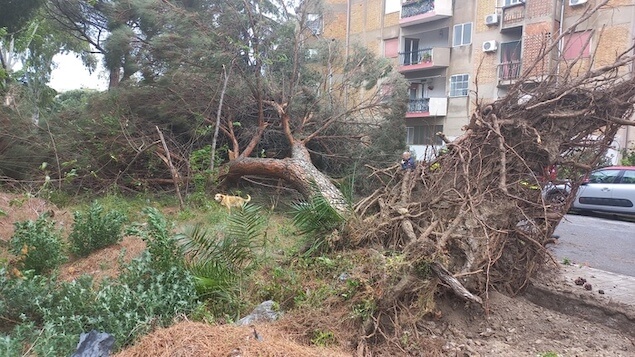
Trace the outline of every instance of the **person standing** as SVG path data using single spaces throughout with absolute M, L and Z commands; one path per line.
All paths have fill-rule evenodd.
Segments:
M 401 166 L 402 170 L 414 170 L 415 168 L 415 162 L 411 155 L 412 154 L 408 151 L 407 151 L 402 154 Z

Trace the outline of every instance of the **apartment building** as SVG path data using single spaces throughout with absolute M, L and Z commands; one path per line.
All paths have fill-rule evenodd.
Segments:
M 442 131 L 450 138 L 459 136 L 473 111 L 476 99 L 487 102 L 506 95 L 507 91 L 536 60 L 543 49 L 580 18 L 584 11 L 594 7 L 600 0 L 331 0 L 325 0 L 327 7 L 323 18 L 324 36 L 343 40 L 349 46 L 354 42 L 362 43 L 379 55 L 390 59 L 409 82 L 409 105 L 405 119 L 407 130 L 405 134 L 408 145 L 420 160 L 432 154 L 443 144 L 435 133 Z M 585 70 L 591 66 L 601 66 L 613 62 L 617 54 L 626 51 L 632 44 L 635 22 L 635 0 L 610 0 L 608 4 L 576 27 L 576 31 L 565 36 L 542 62 L 530 72 L 533 78 L 555 71 L 569 61 L 576 60 L 577 69 Z M 618 134 L 612 154 L 617 161 L 621 150 L 635 145 L 635 128 L 626 127 Z

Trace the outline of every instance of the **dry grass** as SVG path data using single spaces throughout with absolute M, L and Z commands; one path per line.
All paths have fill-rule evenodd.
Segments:
M 280 328 L 279 324 L 262 324 L 250 326 L 220 325 L 210 325 L 198 322 L 184 321 L 167 328 L 159 329 L 144 337 L 133 346 L 118 353 L 114 357 L 131 357 L 152 356 L 156 357 L 223 356 L 241 356 L 245 357 L 254 356 L 271 357 L 286 356 L 309 357 L 313 356 L 318 357 L 324 356 L 343 357 L 351 356 L 354 354 L 340 349 L 310 346 L 303 345 L 294 340 L 291 334 Z M 258 334 L 260 339 L 256 339 L 254 331 Z

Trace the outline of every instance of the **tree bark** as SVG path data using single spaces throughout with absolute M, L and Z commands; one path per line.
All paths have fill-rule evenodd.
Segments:
M 342 193 L 330 180 L 328 176 L 318 170 L 311 161 L 309 152 L 302 142 L 296 141 L 292 148 L 292 157 L 282 159 L 264 158 L 242 157 L 231 161 L 226 164 L 228 171 L 224 176 L 225 179 L 236 179 L 244 175 L 254 175 L 278 178 L 284 180 L 300 192 L 304 197 L 309 198 L 317 194 L 321 194 L 331 205 L 335 209 L 342 214 L 347 214 L 350 210 Z

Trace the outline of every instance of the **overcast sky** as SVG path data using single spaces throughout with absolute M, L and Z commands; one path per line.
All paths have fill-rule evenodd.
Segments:
M 108 79 L 100 63 L 97 70 L 91 74 L 86 69 L 79 58 L 72 54 L 62 55 L 58 54 L 53 58 L 58 67 L 53 70 L 49 84 L 53 88 L 59 92 L 62 92 L 75 89 L 88 88 L 102 90 L 106 90 L 108 85 Z

